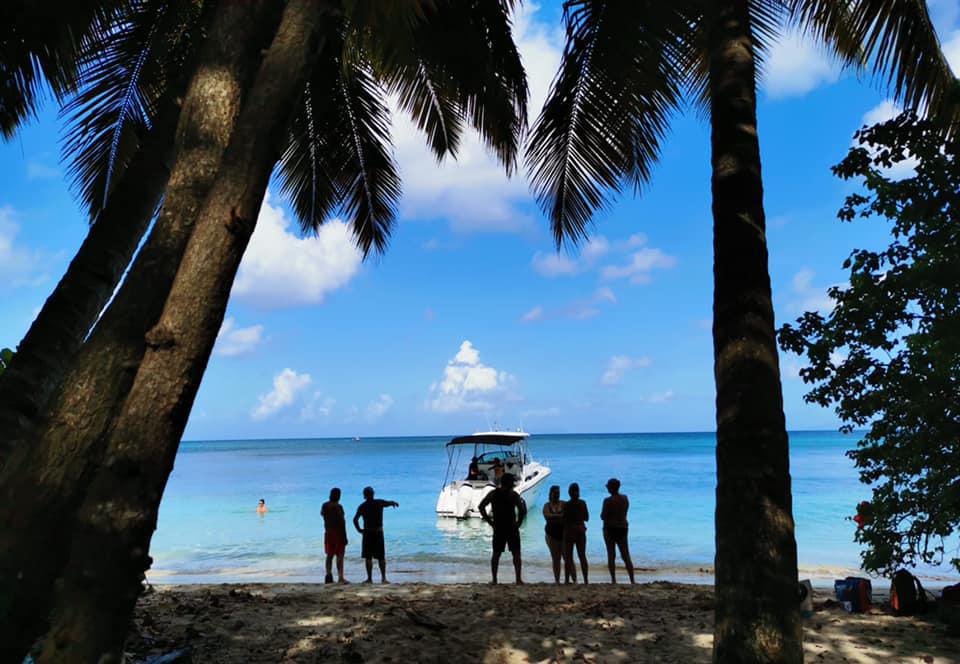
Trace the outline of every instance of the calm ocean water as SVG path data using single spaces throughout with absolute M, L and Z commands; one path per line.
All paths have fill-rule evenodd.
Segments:
M 385 532 L 389 569 L 394 581 L 485 581 L 488 577 L 490 529 L 479 521 L 461 522 L 436 517 L 434 508 L 447 466 L 444 438 L 397 438 L 227 441 L 194 441 L 182 443 L 161 507 L 151 552 L 155 562 L 150 577 L 155 582 L 318 581 L 323 577 L 323 532 L 319 511 L 331 487 L 340 486 L 349 522 L 367 484 L 375 487 L 378 497 L 399 502 L 401 507 L 385 512 Z M 657 570 L 653 573 L 679 579 L 713 563 L 715 465 L 713 433 L 670 434 L 534 435 L 529 442 L 533 457 L 551 467 L 553 475 L 540 487 L 522 533 L 525 564 L 530 580 L 547 580 L 550 558 L 543 541 L 542 507 L 548 485 L 578 482 L 592 513 L 588 534 L 588 553 L 596 580 L 605 579 L 605 556 L 598 517 L 606 479 L 617 475 L 630 499 L 630 545 L 636 565 Z M 854 525 L 847 519 L 857 502 L 869 496 L 844 453 L 858 438 L 833 432 L 791 433 L 791 468 L 800 567 L 859 567 L 858 547 L 852 540 Z M 347 548 L 347 578 L 362 579 L 358 533 Z M 262 496 L 271 511 L 262 517 L 253 510 Z M 949 575 L 947 567 L 928 571 Z

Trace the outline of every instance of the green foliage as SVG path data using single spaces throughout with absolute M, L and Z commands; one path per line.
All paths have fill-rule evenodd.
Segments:
M 10 364 L 14 356 L 14 352 L 9 348 L 3 348 L 0 352 L 0 375 L 2 375 L 4 371 Z
M 836 305 L 827 318 L 810 311 L 778 332 L 782 349 L 805 355 L 809 366 L 801 371 L 802 379 L 815 387 L 804 398 L 809 402 L 835 407 L 848 432 L 855 427 L 869 427 L 857 449 L 848 453 L 855 461 L 862 481 L 872 487 L 872 506 L 865 526 L 856 532 L 856 540 L 867 547 L 862 555 L 865 570 L 886 572 L 918 563 L 939 564 L 949 556 L 951 564 L 960 571 L 960 554 L 945 549 L 960 525 L 960 232 L 960 141 L 945 142 L 927 123 L 908 113 L 855 134 L 859 144 L 833 170 L 841 179 L 861 179 L 866 191 L 849 195 L 838 216 L 844 222 L 875 217 L 890 223 L 893 240 L 883 251 L 855 250 L 843 265 L 850 271 L 848 286 L 829 290 Z M 895 180 L 887 170 L 908 167 L 915 162 L 914 174 Z

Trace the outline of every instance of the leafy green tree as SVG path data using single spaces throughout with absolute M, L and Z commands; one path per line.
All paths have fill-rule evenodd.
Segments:
M 796 600 L 797 567 L 788 450 L 769 275 L 756 103 L 757 64 L 780 29 L 791 23 L 828 45 L 846 66 L 878 75 L 907 107 L 925 107 L 945 134 L 960 129 L 959 86 L 940 48 L 924 2 L 909 0 L 575 0 L 565 3 L 567 41 L 559 73 L 532 132 L 527 154 L 533 188 L 551 221 L 557 244 L 585 239 L 596 211 L 609 203 L 609 193 L 642 186 L 648 180 L 673 114 L 689 102 L 707 112 L 711 128 L 714 261 L 713 341 L 715 362 L 717 446 L 715 661 L 727 662 L 802 662 L 801 618 Z
M 960 553 L 945 546 L 960 529 L 960 234 L 960 142 L 946 142 L 929 124 L 906 112 L 894 119 L 857 132 L 857 144 L 833 171 L 844 180 L 860 180 L 865 191 L 850 194 L 838 216 L 844 222 L 867 219 L 890 225 L 893 242 L 882 250 L 855 249 L 843 265 L 849 272 L 849 284 L 829 289 L 835 306 L 827 316 L 812 311 L 778 330 L 781 348 L 803 355 L 807 363 L 800 376 L 814 388 L 804 397 L 809 402 L 834 407 L 847 432 L 866 426 L 867 431 L 857 448 L 848 453 L 858 467 L 861 481 L 871 487 L 872 495 L 855 538 L 865 546 L 862 556 L 864 569 L 887 574 L 918 563 L 941 564 L 945 558 L 960 571 Z M 902 170 L 910 170 L 908 178 L 893 177 Z

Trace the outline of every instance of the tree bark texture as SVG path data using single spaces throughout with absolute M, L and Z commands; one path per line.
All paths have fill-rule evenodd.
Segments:
M 763 662 L 786 664 L 803 661 L 801 625 L 797 597 L 797 570 L 788 447 L 774 329 L 756 115 L 756 71 L 747 0 L 726 0 L 716 3 L 709 44 L 712 142 L 715 290 L 713 320 L 717 424 L 716 556 L 716 614 L 713 656 L 715 662 L 744 664 Z
M 0 378 L 0 469 L 13 446 L 28 437 L 68 370 L 84 340 L 118 284 L 159 205 L 170 174 L 175 133 L 180 112 L 180 100 L 173 95 L 165 100 L 152 128 L 128 167 L 114 193 L 98 216 L 68 269 L 46 302 L 18 347 L 14 360 Z
M 254 227 L 273 167 L 281 152 L 285 133 L 319 49 L 321 27 L 328 4 L 322 0 L 291 0 L 247 99 L 214 186 L 203 207 L 158 324 L 147 334 L 147 351 L 108 442 L 106 454 L 80 510 L 71 545 L 71 556 L 58 591 L 51 627 L 38 662 L 113 661 L 121 653 L 127 626 L 150 560 L 148 550 L 162 496 L 191 407 L 224 316 L 233 280 Z
M 0 512 L 0 662 L 20 662 L 25 651 L 45 629 L 51 603 L 52 587 L 68 558 L 70 529 L 90 480 L 102 458 L 108 432 L 126 397 L 146 348 L 145 335 L 158 321 L 197 216 L 216 176 L 239 113 L 241 103 L 279 20 L 279 3 L 222 1 L 217 8 L 183 104 L 176 137 L 177 153 L 160 215 L 117 295 L 78 354 L 47 415 L 29 441 L 15 448 L 0 475 L 0 497 L 18 509 Z

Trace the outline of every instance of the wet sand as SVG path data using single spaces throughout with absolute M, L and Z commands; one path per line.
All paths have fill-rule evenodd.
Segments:
M 141 597 L 126 651 L 137 660 L 183 648 L 192 648 L 193 661 L 209 663 L 274 662 L 481 662 L 485 664 L 523 662 L 709 662 L 712 642 L 713 595 L 711 586 L 652 581 L 635 586 L 602 584 L 588 586 L 451 584 L 348 585 L 276 584 L 158 586 Z M 815 616 L 805 621 L 805 646 L 807 662 L 904 662 L 934 664 L 960 661 L 960 639 L 949 638 L 935 616 L 896 618 L 881 604 L 869 614 L 848 614 L 838 607 L 824 607 L 828 594 L 817 592 Z

